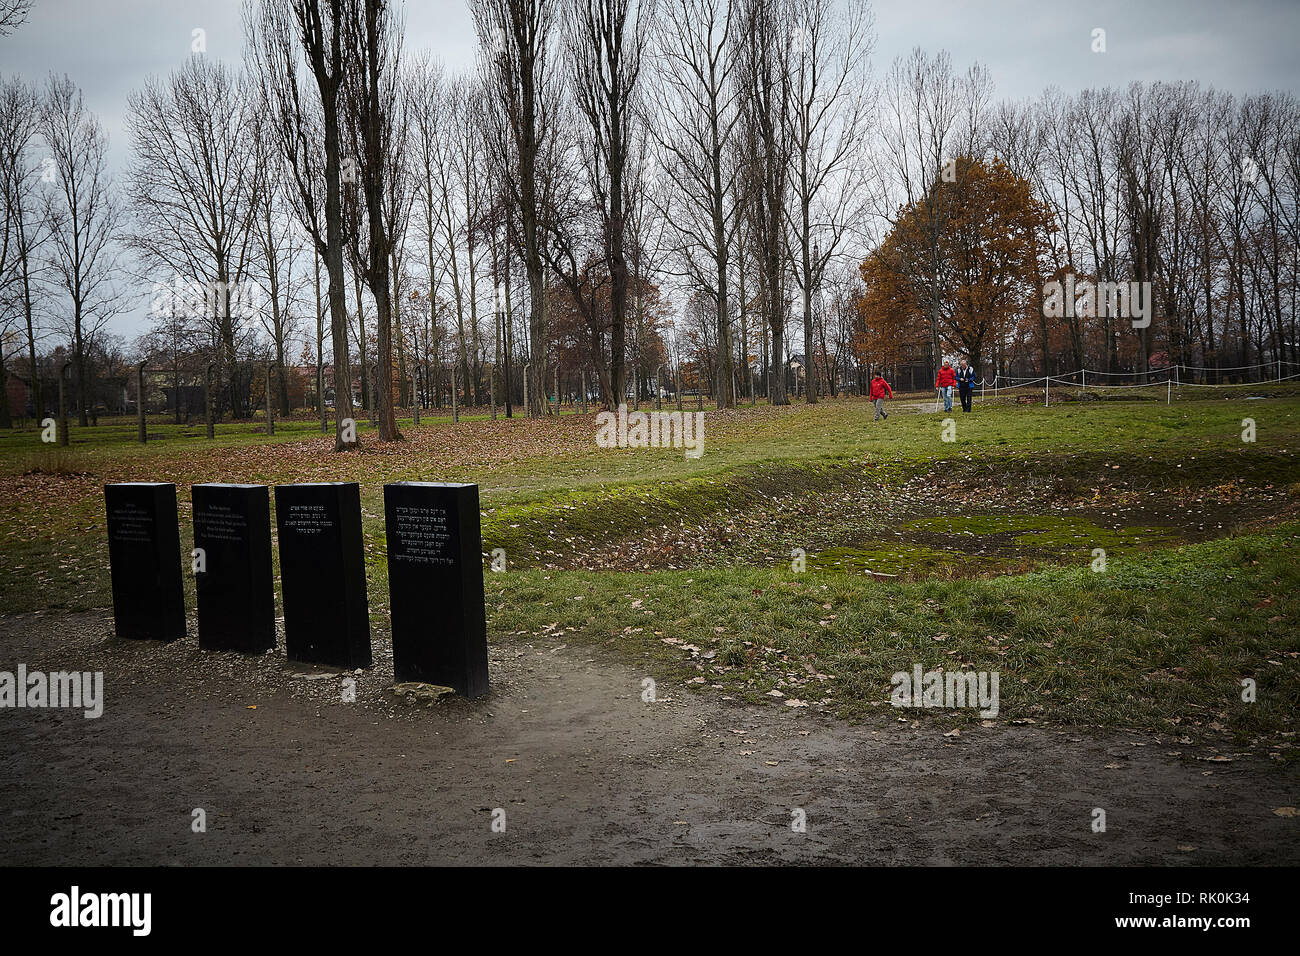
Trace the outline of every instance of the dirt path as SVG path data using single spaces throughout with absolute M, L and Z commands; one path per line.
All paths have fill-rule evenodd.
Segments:
M 1189 748 L 1142 735 L 1037 727 L 977 727 L 947 738 L 935 722 L 887 720 L 857 727 L 786 707 L 747 707 L 660 684 L 657 703 L 642 702 L 642 676 L 625 665 L 561 643 L 497 643 L 492 649 L 493 695 L 483 702 L 415 703 L 393 697 L 382 641 L 375 669 L 356 678 L 357 702 L 341 702 L 339 675 L 309 680 L 277 654 L 257 659 L 201 653 L 194 638 L 168 646 L 118 642 L 102 615 L 0 617 L 0 670 L 103 670 L 106 710 L 96 721 L 67 710 L 0 710 L 0 864 L 761 863 L 1283 864 L 1300 862 L 1297 821 L 1271 812 L 1295 804 L 1300 773 L 1255 761 L 1206 764 Z M 1090 832 L 1093 807 L 1107 810 L 1107 833 Z M 207 813 L 207 833 L 190 832 L 194 807 Z M 792 808 L 806 811 L 807 833 L 791 831 Z M 493 809 L 505 809 L 506 832 L 492 833 Z
M 932 399 L 927 401 L 910 401 L 902 400 L 895 402 L 887 402 L 885 408 L 888 413 L 896 411 L 906 414 L 921 414 L 932 413 L 942 410 L 942 406 Z M 959 403 L 955 403 L 954 407 L 960 409 Z

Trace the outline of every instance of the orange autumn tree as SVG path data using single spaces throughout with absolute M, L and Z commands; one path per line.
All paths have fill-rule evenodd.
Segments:
M 914 362 L 925 357 L 928 341 L 925 313 L 917 310 L 917 300 L 910 290 L 895 238 L 891 235 L 862 262 L 859 269 L 866 288 L 854 299 L 857 316 L 852 347 L 859 364 L 871 371 Z
M 900 209 L 898 219 L 882 243 L 859 266 L 865 288 L 857 303 L 861 317 L 856 345 L 861 358 L 885 362 L 924 354 L 929 336 L 932 299 L 937 299 L 938 324 L 944 345 L 962 350 L 978 370 L 989 340 L 1014 327 L 1035 300 L 1040 277 L 1041 229 L 1050 228 L 1051 212 L 1034 195 L 1031 183 L 1015 174 L 997 157 L 987 161 L 963 156 L 953 163 L 949 176 L 937 175 L 926 196 L 910 207 Z

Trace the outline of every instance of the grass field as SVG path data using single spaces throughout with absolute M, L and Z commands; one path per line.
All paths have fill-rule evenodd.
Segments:
M 281 482 L 341 480 L 361 482 L 371 611 L 378 641 L 387 639 L 382 483 L 397 480 L 474 480 L 482 488 L 484 550 L 505 549 L 508 571 L 486 577 L 490 643 L 547 633 L 612 649 L 672 684 L 731 698 L 820 707 L 850 719 L 889 718 L 890 675 L 913 666 L 1001 672 L 1001 721 L 1140 727 L 1190 735 L 1222 733 L 1290 759 L 1300 688 L 1300 461 L 1300 400 L 1290 388 L 1256 386 L 1167 405 L 1160 399 L 1077 401 L 1054 393 L 1051 408 L 1009 396 L 954 415 L 955 431 L 945 441 L 944 415 L 922 413 L 924 395 L 896 403 L 888 422 L 872 423 L 870 404 L 856 400 L 706 413 L 704 455 L 691 460 L 679 449 L 602 449 L 595 444 L 595 413 L 538 420 L 402 420 L 405 442 L 382 446 L 363 424 L 363 451 L 337 456 L 315 420 L 280 420 L 272 437 L 261 424 L 219 424 L 215 441 L 206 441 L 200 421 L 187 427 L 151 420 L 148 445 L 136 445 L 134 420 L 104 420 L 94 428 L 73 428 L 71 448 L 44 446 L 35 427 L 0 434 L 0 482 L 4 487 L 0 589 L 6 612 L 96 610 L 110 606 L 101 486 L 116 480 L 172 481 L 178 485 L 183 549 L 190 548 L 189 484 L 202 481 Z M 954 723 L 981 719 L 972 712 L 908 711 Z M 1240 699 L 1246 677 L 1258 684 L 1257 702 Z M 1255 422 L 1255 441 L 1242 441 L 1246 418 Z M 1106 570 L 1093 570 L 1098 548 L 1106 550 Z

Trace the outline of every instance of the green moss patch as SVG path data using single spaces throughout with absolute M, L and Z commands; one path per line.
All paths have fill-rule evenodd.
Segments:
M 915 576 L 939 573 L 964 559 L 960 552 L 904 543 L 881 543 L 863 547 L 838 547 L 824 550 L 808 556 L 807 561 L 808 570 L 857 574 L 896 576 Z
M 1015 548 L 1048 551 L 1058 554 L 1090 551 L 1097 548 L 1118 552 L 1181 543 L 1181 536 L 1172 529 L 1164 527 L 1132 526 L 1116 529 L 1106 528 L 1087 518 L 1077 515 L 1012 515 L 964 515 L 942 516 L 913 520 L 902 526 L 907 532 L 967 539 L 985 549 L 1007 544 Z

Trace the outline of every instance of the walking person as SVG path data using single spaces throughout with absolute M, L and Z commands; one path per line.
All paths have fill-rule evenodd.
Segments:
M 945 412 L 952 412 L 953 392 L 956 383 L 956 376 L 949 360 L 945 358 L 936 380 L 936 386 L 942 398 Z
M 973 368 L 969 366 L 967 359 L 963 357 L 960 361 L 956 374 L 959 395 L 962 408 L 965 413 L 970 413 L 972 409 L 973 389 L 975 382 L 975 373 Z
M 869 398 L 874 402 L 875 414 L 872 421 L 887 419 L 888 415 L 884 410 L 884 401 L 886 397 L 892 398 L 892 389 L 878 371 L 870 382 L 869 393 Z

